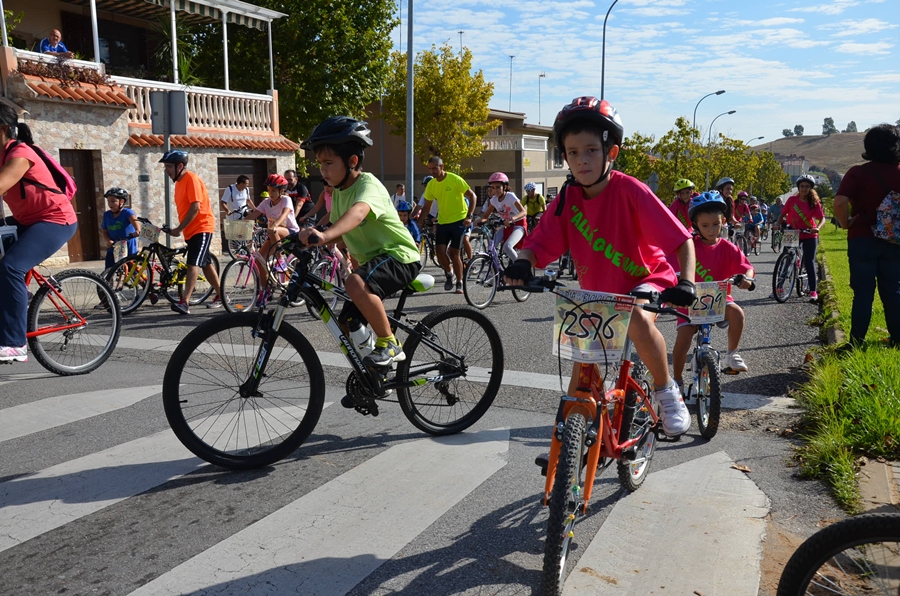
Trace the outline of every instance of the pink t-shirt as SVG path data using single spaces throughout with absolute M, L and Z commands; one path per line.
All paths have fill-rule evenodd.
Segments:
M 3 198 L 9 207 L 12 215 L 20 225 L 27 226 L 40 222 L 45 222 L 64 225 L 76 223 L 77 218 L 71 203 L 65 194 L 55 193 L 26 182 L 18 182 L 8 189 Z M 38 182 L 53 189 L 58 186 L 43 161 L 26 143 L 20 143 L 10 150 L 0 167 L 13 158 L 25 158 L 31 165 L 24 177 Z M 21 197 L 24 186 L 25 197 Z
M 820 222 L 824 219 L 824 212 L 820 202 L 815 203 L 811 208 L 806 200 L 801 200 L 797 194 L 788 199 L 781 212 L 790 228 L 802 230 L 807 229 L 816 228 Z M 814 238 L 818 236 L 818 231 L 811 233 L 800 232 L 800 239 Z
M 570 249 L 577 268 L 581 287 L 587 290 L 626 294 L 644 282 L 658 289 L 674 286 L 678 279 L 664 256 L 674 252 L 691 237 L 684 227 L 647 186 L 636 179 L 617 171 L 611 171 L 607 186 L 599 196 L 587 199 L 581 187 L 567 186 L 565 193 L 565 203 L 561 214 L 557 216 L 555 206 L 559 196 L 543 215 L 541 223 L 525 240 L 524 247 L 533 251 L 541 269 Z
M 742 203 L 736 203 L 734 209 L 734 215 L 735 219 L 739 222 L 743 221 L 744 217 L 749 217 L 750 213 L 750 209 L 748 204 Z
M 691 221 L 689 217 L 689 210 L 690 200 L 686 203 L 676 197 L 673 201 L 669 208 L 673 214 L 685 227 L 689 231 L 693 229 Z
M 257 207 L 259 211 L 265 215 L 271 224 L 280 218 L 285 208 L 289 210 L 288 215 L 281 224 L 293 233 L 298 232 L 299 228 L 293 209 L 291 197 L 287 195 L 282 195 L 278 201 L 273 203 L 271 197 L 266 199 Z
M 699 236 L 695 236 L 693 240 L 696 258 L 696 282 L 722 281 L 739 274 L 745 274 L 752 266 L 747 258 L 739 248 L 731 242 L 725 239 L 719 239 L 715 245 L 707 245 Z M 730 293 L 727 297 L 727 302 L 734 302 Z M 670 256 L 670 261 L 677 266 L 677 260 Z

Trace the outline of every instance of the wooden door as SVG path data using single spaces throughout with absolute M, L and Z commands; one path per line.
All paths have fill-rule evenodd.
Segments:
M 71 263 L 100 259 L 99 221 L 102 216 L 102 203 L 98 202 L 93 171 L 93 155 L 91 151 L 83 150 L 64 150 L 60 149 L 60 163 L 74 178 L 78 189 L 72 203 L 78 219 L 78 231 L 68 243 L 69 259 Z

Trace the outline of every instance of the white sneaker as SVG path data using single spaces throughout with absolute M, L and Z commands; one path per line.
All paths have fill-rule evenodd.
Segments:
M 683 434 L 689 430 L 691 424 L 689 412 L 686 407 L 680 390 L 674 383 L 665 389 L 655 391 L 655 396 L 660 405 L 662 424 L 665 434 L 671 437 L 677 436 Z
M 726 356 L 724 369 L 729 369 L 733 372 L 747 372 L 748 368 L 740 355 L 736 352 Z
M 5 362 L 27 362 L 28 358 L 27 357 L 27 345 L 22 347 L 0 346 L 0 363 Z

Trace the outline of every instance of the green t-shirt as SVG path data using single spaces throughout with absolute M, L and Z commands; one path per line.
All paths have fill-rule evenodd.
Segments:
M 466 219 L 468 215 L 468 207 L 464 193 L 470 188 L 463 178 L 451 172 L 446 172 L 446 177 L 441 182 L 434 178 L 428 183 L 424 195 L 425 201 L 437 201 L 438 207 L 438 224 L 454 223 Z
M 402 263 L 407 264 L 419 261 L 419 251 L 410 234 L 400 220 L 387 191 L 380 181 L 370 173 L 364 172 L 348 189 L 342 190 L 337 188 L 333 190 L 331 221 L 337 221 L 353 205 L 359 202 L 367 204 L 370 208 L 370 212 L 358 226 L 342 235 L 351 255 L 362 265 L 379 254 L 387 254 Z

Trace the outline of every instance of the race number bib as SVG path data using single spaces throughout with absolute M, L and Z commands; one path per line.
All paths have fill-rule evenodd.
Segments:
M 145 224 L 141 226 L 140 238 L 144 246 L 157 242 L 160 234 L 161 229 L 149 224 Z
M 635 297 L 583 290 L 560 290 L 555 307 L 555 317 L 553 329 L 553 354 L 572 361 L 590 363 L 615 363 L 621 360 L 627 337 L 628 328 L 635 302 Z
M 799 230 L 784 230 L 782 240 L 782 245 L 785 247 L 795 247 L 799 246 Z
M 727 301 L 729 282 L 719 282 L 701 282 L 695 284 L 696 296 L 694 303 L 687 311 L 692 325 L 707 324 L 713 324 L 724 320 Z
M 128 245 L 127 241 L 117 241 L 113 246 L 113 251 L 114 259 L 116 262 L 128 255 Z

